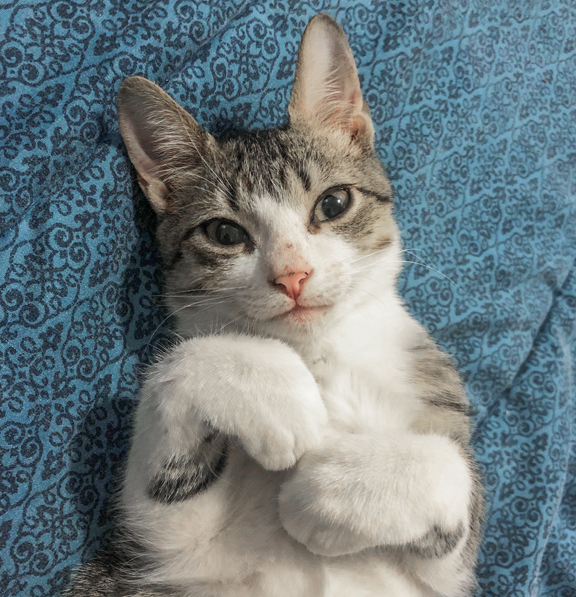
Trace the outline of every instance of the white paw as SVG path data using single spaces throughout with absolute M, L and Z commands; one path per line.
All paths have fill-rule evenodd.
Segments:
M 294 359 L 288 371 L 282 372 L 282 378 L 259 389 L 263 399 L 258 400 L 258 409 L 252 420 L 239 422 L 237 434 L 248 453 L 267 470 L 281 470 L 292 467 L 304 453 L 320 445 L 326 429 L 328 420 L 326 409 L 322 401 L 319 389 L 312 375 L 301 361 Z
M 281 341 L 230 334 L 225 336 L 214 336 L 189 340 L 176 347 L 165 361 L 158 364 L 150 379 L 151 391 L 157 393 L 162 411 L 171 427 L 185 424 L 189 418 L 209 423 L 213 427 L 229 435 L 238 437 L 247 452 L 267 470 L 281 470 L 293 466 L 302 454 L 319 445 L 327 425 L 327 413 L 315 379 L 298 354 Z
M 283 485 L 279 498 L 279 510 L 282 523 L 287 532 L 314 553 L 325 555 L 341 555 L 380 545 L 399 546 L 417 543 L 436 527 L 449 534 L 467 526 L 470 489 L 470 475 L 466 465 L 457 448 L 450 440 L 436 436 L 372 437 L 359 435 L 343 438 L 303 457 L 294 473 Z
M 310 466 L 310 462 L 305 462 L 309 456 L 304 456 L 293 476 L 283 484 L 279 497 L 279 513 L 282 524 L 288 534 L 314 554 L 332 557 L 354 553 L 373 545 L 370 538 L 355 533 L 349 526 L 337 524 L 338 513 L 345 517 L 345 510 L 351 508 L 350 504 L 341 502 L 334 492 L 330 489 L 329 484 L 322 483 L 328 479 L 320 467 Z
M 329 446 L 305 454 L 300 461 L 297 468 L 284 483 L 279 494 L 279 514 L 283 526 L 289 535 L 304 545 L 314 554 L 326 556 L 336 556 L 353 553 L 374 545 L 371 538 L 353 530 L 352 522 L 358 515 L 354 509 L 364 510 L 366 505 L 354 498 L 362 496 L 356 496 L 349 485 L 355 483 L 355 471 L 349 468 L 350 463 L 341 458 L 338 448 L 342 439 L 331 437 Z

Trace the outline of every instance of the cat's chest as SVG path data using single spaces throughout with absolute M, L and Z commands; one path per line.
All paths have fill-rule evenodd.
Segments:
M 309 365 L 317 381 L 333 427 L 340 430 L 354 432 L 388 429 L 408 429 L 417 414 L 419 404 L 404 361 L 401 354 L 387 354 L 379 353 L 367 355 L 352 354 L 337 350 L 330 350 Z

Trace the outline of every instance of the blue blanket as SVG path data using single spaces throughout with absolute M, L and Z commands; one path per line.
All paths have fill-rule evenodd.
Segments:
M 407 264 L 399 287 L 411 311 L 458 362 L 477 413 L 474 441 L 487 489 L 487 521 L 478 570 L 481 596 L 575 596 L 576 592 L 576 362 L 576 6 L 573 0 L 305 0 L 8 0 L 0 4 L 0 589 L 2 596 L 41 597 L 58 594 L 74 569 L 100 546 L 111 523 L 106 510 L 125 451 L 142 368 L 168 324 L 160 304 L 161 274 L 153 237 L 154 219 L 135 183 L 116 123 L 115 97 L 122 78 L 139 73 L 157 82 L 216 134 L 230 127 L 266 127 L 284 122 L 298 43 L 305 24 L 317 12 L 327 12 L 343 23 L 358 63 L 362 85 L 375 122 L 377 147 L 395 187 L 396 215 L 402 230 Z

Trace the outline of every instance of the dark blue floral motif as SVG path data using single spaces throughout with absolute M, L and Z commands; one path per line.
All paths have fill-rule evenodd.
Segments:
M 153 217 L 137 189 L 116 126 L 115 97 L 122 78 L 138 73 L 158 82 L 213 132 L 244 126 L 262 127 L 284 123 L 298 41 L 309 18 L 322 10 L 344 24 L 356 57 L 363 88 L 375 122 L 377 146 L 395 186 L 396 214 L 403 232 L 406 264 L 400 287 L 411 311 L 458 361 L 477 412 L 474 442 L 486 483 L 488 507 L 485 535 L 478 568 L 481 596 L 576 596 L 576 267 L 576 5 L 573 0 L 403 0 L 394 3 L 377 0 L 14 0 L 0 4 L 0 590 L 2 596 L 43 597 L 59 594 L 74 567 L 94 553 L 108 529 L 107 506 L 128 443 L 129 426 L 142 370 L 166 325 L 158 297 L 161 281 L 153 238 Z

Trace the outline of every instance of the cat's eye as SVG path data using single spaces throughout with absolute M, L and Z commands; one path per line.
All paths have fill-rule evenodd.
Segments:
M 351 203 L 351 198 L 350 191 L 345 188 L 338 188 L 326 191 L 320 198 L 315 206 L 314 215 L 314 219 L 317 221 L 323 221 L 332 220 L 346 211 Z
M 208 237 L 215 243 L 225 246 L 232 246 L 247 242 L 249 239 L 248 235 L 244 229 L 238 225 L 228 220 L 214 220 L 205 225 L 205 230 Z

